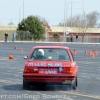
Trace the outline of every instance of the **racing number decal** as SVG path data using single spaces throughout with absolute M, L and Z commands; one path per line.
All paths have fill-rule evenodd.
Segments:
M 45 74 L 57 74 L 57 69 L 52 69 L 54 70 L 48 69 L 49 70 L 45 71 Z

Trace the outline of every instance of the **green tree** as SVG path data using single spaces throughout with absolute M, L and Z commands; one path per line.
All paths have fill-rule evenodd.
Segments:
M 39 17 L 34 16 L 30 15 L 32 16 L 29 16 L 25 19 L 22 20 L 21 23 L 18 24 L 17 33 L 17 37 L 20 37 L 21 40 L 26 40 L 27 38 L 31 40 L 33 37 L 34 40 L 38 40 L 45 39 L 45 34 L 44 36 L 45 32 L 45 28 L 43 27 L 41 19 L 37 18 Z

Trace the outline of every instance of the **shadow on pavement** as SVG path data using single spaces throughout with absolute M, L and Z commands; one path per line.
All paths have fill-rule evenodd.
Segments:
M 57 85 L 48 85 L 44 87 L 39 87 L 31 86 L 29 90 L 27 91 L 60 91 L 64 90 L 65 91 L 69 91 L 69 89 L 70 91 L 69 86 L 65 85 L 67 86 Z M 22 85 L 23 84 L 9 84 L 11 85 L 6 85 L 2 87 L 4 90 L 12 90 L 12 91 L 16 90 L 20 91 L 18 90 L 24 91 Z

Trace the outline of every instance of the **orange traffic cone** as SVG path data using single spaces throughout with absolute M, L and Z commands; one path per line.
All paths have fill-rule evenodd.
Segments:
M 96 44 L 93 45 L 96 46 Z
M 58 55 L 59 53 L 57 50 L 56 54 Z
M 76 49 L 74 49 L 74 55 L 76 55 Z
M 93 52 L 91 50 L 90 52 L 90 56 L 91 56 Z
M 21 47 L 20 52 L 23 52 L 23 49 Z
M 95 58 L 94 52 L 93 51 L 91 56 L 93 57 L 91 58 Z
M 85 54 L 88 54 L 88 51 L 86 49 Z
M 14 59 L 13 55 L 9 55 L 9 59 Z
M 0 43 L 0 46 L 2 46 L 2 43 Z

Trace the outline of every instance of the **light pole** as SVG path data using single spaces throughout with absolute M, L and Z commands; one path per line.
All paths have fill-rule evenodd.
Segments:
M 82 3 L 83 4 L 83 8 L 84 16 L 85 18 L 84 6 L 84 2 L 71 2 L 73 1 L 67 3 L 67 9 L 65 4 L 65 8 L 66 9 L 64 13 L 64 22 L 65 20 L 64 25 L 64 38 L 66 36 L 67 26 L 67 15 L 68 9 L 68 5 L 71 4 L 71 20 L 72 18 L 72 3 Z M 66 0 L 65 1 L 66 4 Z M 83 1 L 84 1 L 85 0 L 83 0 Z M 82 9 L 82 8 L 81 7 L 81 9 Z
M 71 28 L 72 26 L 72 4 L 73 0 L 71 0 Z
M 19 24 L 20 22 L 20 11 L 23 6 L 22 5 L 19 9 Z
M 19 24 L 20 22 L 20 11 L 23 6 L 22 5 L 19 9 Z M 33 6 L 24 6 L 27 7 L 35 7 Z M 24 19 L 24 12 L 23 14 L 23 21 Z
M 24 0 L 23 1 L 23 21 L 24 19 Z
M 65 21 L 66 17 L 66 12 L 65 14 L 66 10 L 66 0 L 65 1 L 64 12 L 64 37 L 66 40 L 65 35 L 66 37 L 65 32 L 66 32 L 65 27 L 66 19 Z

